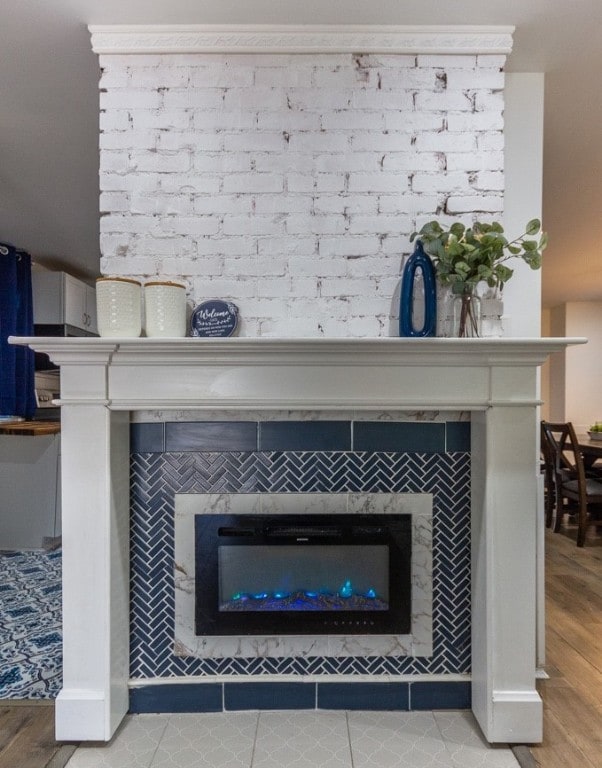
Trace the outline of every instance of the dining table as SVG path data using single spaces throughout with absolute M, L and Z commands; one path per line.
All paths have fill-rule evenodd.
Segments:
M 591 467 L 597 459 L 602 459 L 602 439 L 593 439 L 587 434 L 578 434 L 577 437 L 580 451 L 583 456 L 586 469 Z

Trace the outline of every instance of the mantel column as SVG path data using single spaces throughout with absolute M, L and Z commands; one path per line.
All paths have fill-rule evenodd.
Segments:
M 537 411 L 535 406 L 494 406 L 483 412 L 472 412 L 472 709 L 487 740 L 491 742 L 528 743 L 540 742 L 542 738 L 543 706 L 535 687 L 536 639 L 536 581 L 537 445 Z
M 62 407 L 63 630 L 63 687 L 56 701 L 56 740 L 109 740 L 128 709 L 129 637 L 129 412 L 110 411 L 107 404 L 107 365 L 97 360 L 87 365 L 63 365 L 61 374 L 63 395 L 74 399 L 74 403 L 65 402 Z

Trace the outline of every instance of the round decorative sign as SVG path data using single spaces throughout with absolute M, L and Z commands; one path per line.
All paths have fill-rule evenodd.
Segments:
M 238 326 L 238 309 L 235 304 L 221 300 L 207 300 L 196 306 L 191 315 L 191 337 L 227 337 L 232 335 Z

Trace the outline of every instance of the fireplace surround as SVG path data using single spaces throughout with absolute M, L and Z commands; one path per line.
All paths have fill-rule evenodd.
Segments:
M 488 741 L 539 742 L 542 734 L 542 703 L 535 689 L 535 570 L 538 485 L 538 367 L 548 355 L 584 339 L 340 339 L 117 340 L 19 338 L 12 342 L 29 344 L 61 366 L 64 578 L 64 685 L 56 703 L 57 739 L 109 740 L 129 707 L 129 624 L 129 412 L 148 409 L 246 410 L 284 408 L 308 410 L 471 410 L 472 478 L 472 709 Z

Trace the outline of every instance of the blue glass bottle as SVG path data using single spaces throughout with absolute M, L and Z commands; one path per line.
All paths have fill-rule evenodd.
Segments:
M 400 296 L 399 333 L 400 337 L 432 337 L 436 335 L 436 284 L 435 271 L 432 261 L 424 251 L 421 241 L 417 240 L 414 252 L 405 264 L 402 275 L 402 283 Z M 415 283 L 417 269 L 421 270 L 424 289 L 424 320 L 421 328 L 415 328 L 413 322 Z

